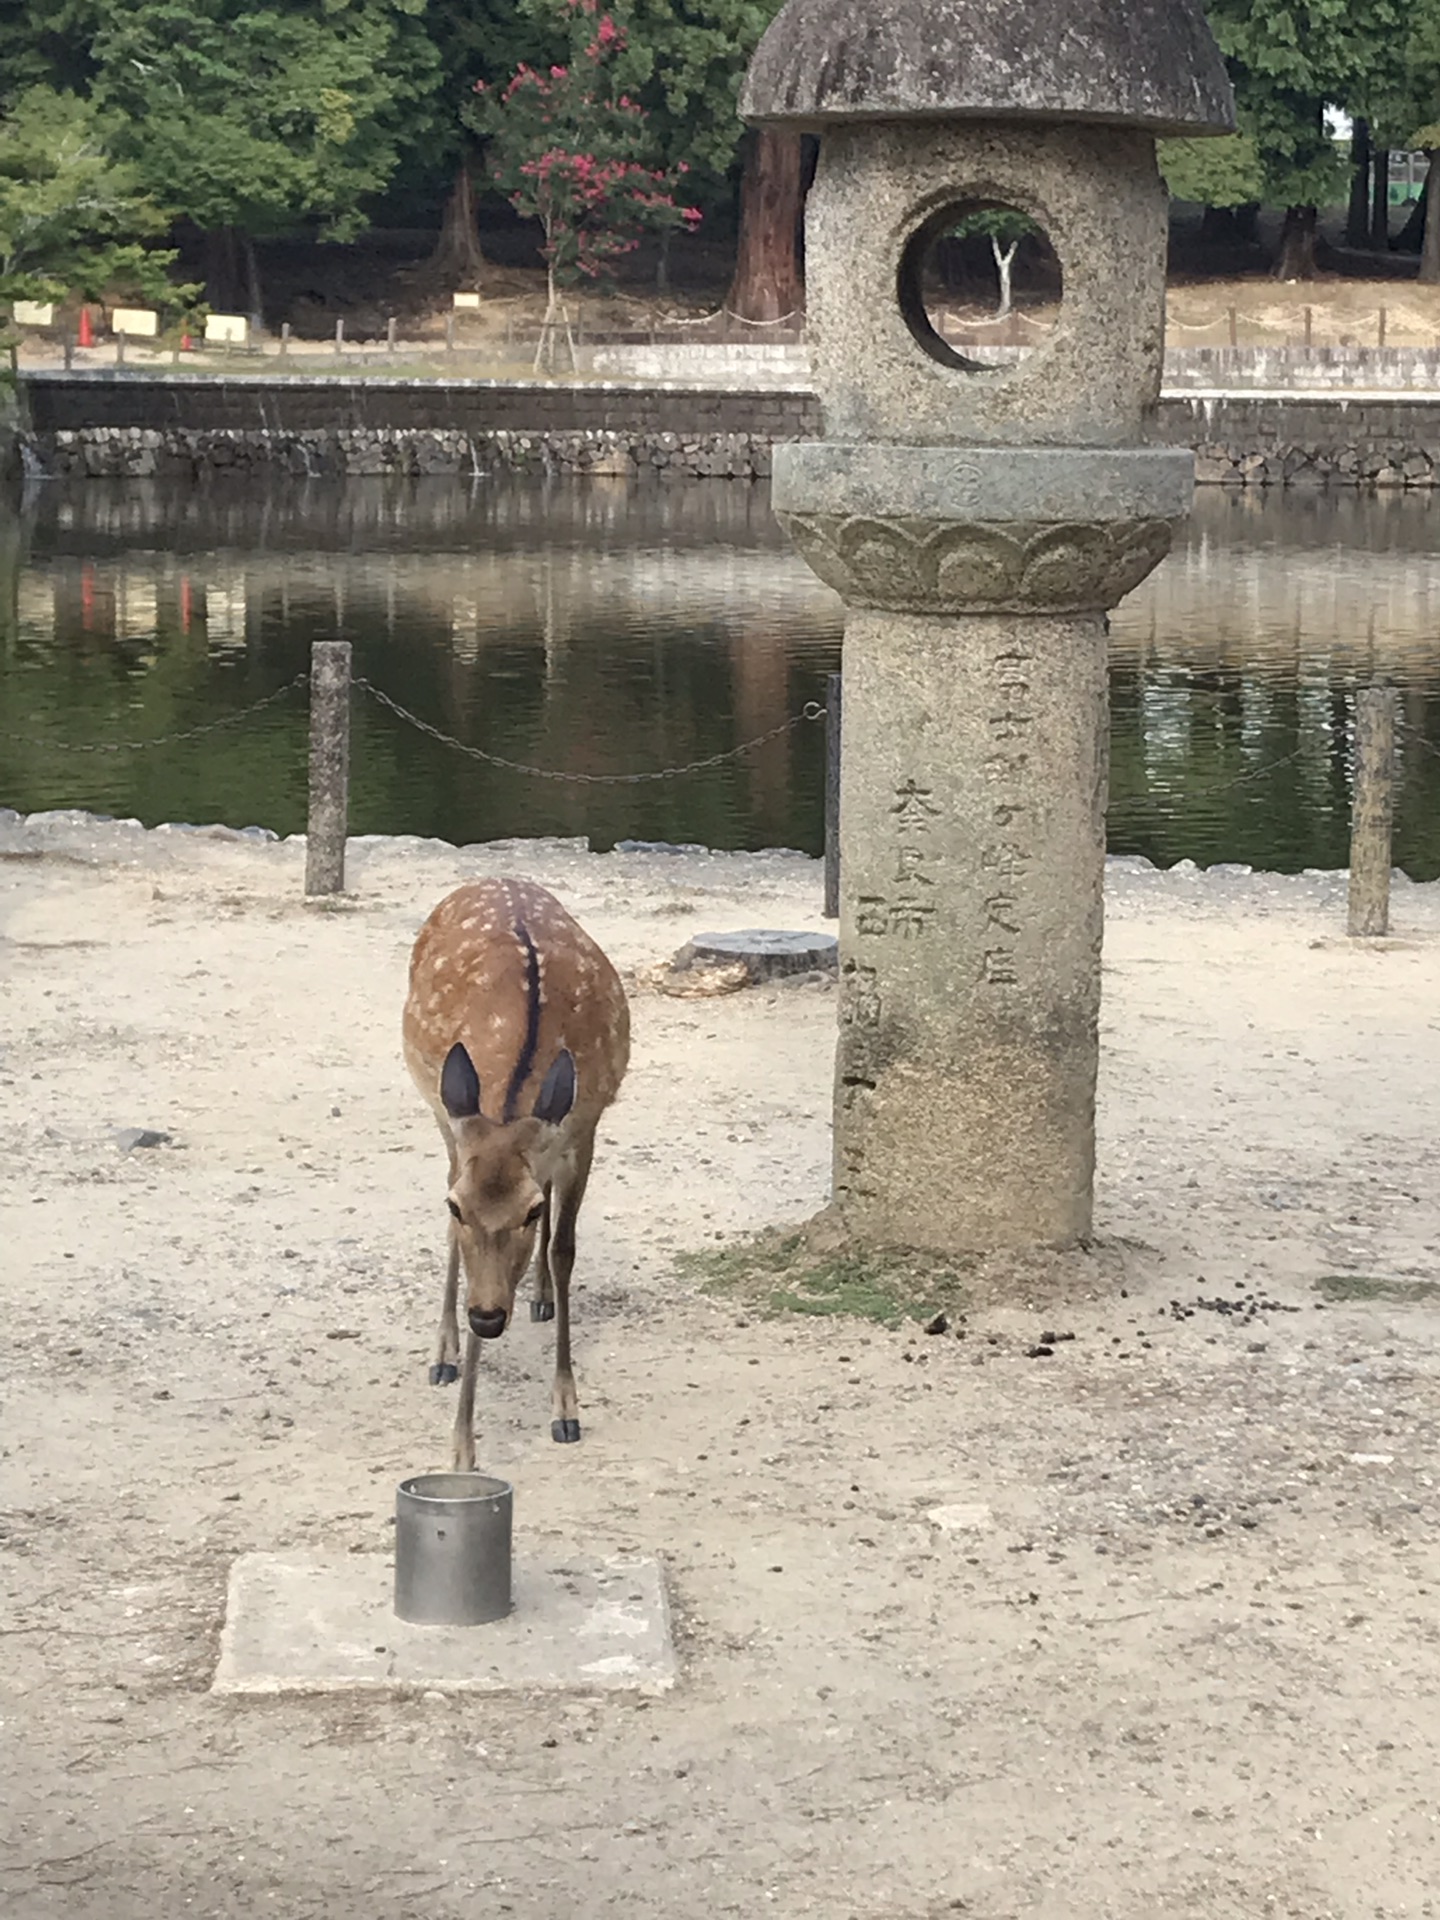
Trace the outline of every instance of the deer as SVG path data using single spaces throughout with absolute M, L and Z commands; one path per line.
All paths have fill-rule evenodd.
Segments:
M 557 1443 L 579 1442 L 581 1431 L 570 1341 L 569 1295 L 576 1250 L 576 1224 L 591 1169 L 597 1123 L 618 1092 L 629 1060 L 630 1014 L 621 981 L 610 960 L 548 890 L 523 879 L 467 882 L 439 901 L 414 940 L 402 1026 L 403 1052 L 409 1071 L 440 1126 L 448 1154 L 448 1257 L 432 1386 L 461 1382 L 452 1441 L 453 1468 L 475 1470 L 474 1403 L 481 1346 L 503 1334 L 514 1317 L 517 1292 L 539 1242 L 530 1320 L 556 1323 L 551 1434 Z M 464 1270 L 468 1336 L 461 1375 L 457 1297 Z

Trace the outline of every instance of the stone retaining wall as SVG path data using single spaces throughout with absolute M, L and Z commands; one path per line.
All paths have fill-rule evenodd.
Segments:
M 152 375 L 29 374 L 22 381 L 28 468 L 59 476 L 127 477 L 261 471 L 369 475 L 533 473 L 763 477 L 775 442 L 819 437 L 819 407 L 813 392 L 800 388 L 743 391 L 683 386 L 317 379 L 157 377 Z M 1440 484 L 1440 392 L 1354 395 L 1199 391 L 1169 393 L 1160 407 L 1159 432 L 1165 443 L 1194 448 L 1200 481 L 1245 485 L 1361 485 L 1426 488 Z

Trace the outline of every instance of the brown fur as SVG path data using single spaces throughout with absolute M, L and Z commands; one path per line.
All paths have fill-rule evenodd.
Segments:
M 458 1273 L 464 1266 L 469 1333 L 454 1440 L 455 1465 L 474 1467 L 473 1402 L 479 1343 L 474 1317 L 509 1324 L 519 1284 L 539 1236 L 537 1310 L 558 1321 L 553 1430 L 557 1439 L 579 1438 L 578 1410 L 569 1353 L 568 1295 L 576 1219 L 587 1183 L 597 1122 L 618 1091 L 629 1059 L 629 1014 L 620 979 L 606 956 L 548 891 L 528 881 L 469 882 L 442 900 L 423 925 L 413 950 L 402 1031 L 406 1062 L 445 1136 L 450 1166 L 451 1245 L 434 1379 L 454 1379 L 458 1357 Z M 479 1080 L 479 1104 L 472 1112 L 448 1113 L 441 1091 L 446 1059 L 457 1042 L 463 1046 Z M 574 1103 L 557 1123 L 534 1116 L 547 1076 L 564 1049 L 574 1059 Z

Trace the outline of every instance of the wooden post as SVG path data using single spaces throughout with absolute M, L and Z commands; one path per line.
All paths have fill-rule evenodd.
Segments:
M 447 353 L 452 354 L 455 350 L 455 316 L 453 311 L 446 315 L 445 328 L 445 345 Z
M 1313 308 L 1307 304 L 1304 309 L 1304 344 L 1307 351 L 1313 347 Z
M 1238 329 L 1236 308 L 1232 305 L 1227 309 L 1228 317 L 1229 345 L 1233 348 L 1238 345 Z
M 279 348 L 279 354 L 283 357 L 288 355 L 291 333 L 290 323 L 286 322 L 281 325 Z
M 1386 343 L 1387 309 L 1382 305 L 1378 311 L 1377 336 L 1377 348 L 1384 350 Z
M 308 821 L 304 891 L 307 897 L 343 892 L 348 816 L 351 644 L 343 641 L 315 641 L 311 650 Z
M 840 846 L 839 821 L 841 756 L 842 677 L 839 672 L 827 675 L 826 698 L 824 811 L 824 918 L 839 918 Z
M 1393 687 L 1374 687 L 1358 691 L 1355 704 L 1355 754 L 1351 838 L 1348 931 L 1351 936 L 1367 937 L 1384 936 L 1388 931 L 1395 759 L 1394 748 L 1398 694 Z
M 396 352 L 396 328 L 397 324 L 395 316 L 391 316 L 387 318 L 386 331 L 386 340 L 387 352 L 392 355 Z
M 73 368 L 75 344 L 72 335 L 67 331 L 62 338 L 64 371 L 70 372 Z
M 335 345 L 337 353 L 343 355 L 345 329 L 343 316 L 336 319 L 335 330 Z

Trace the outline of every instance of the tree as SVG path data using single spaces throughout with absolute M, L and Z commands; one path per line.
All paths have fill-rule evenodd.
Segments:
M 560 291 L 586 280 L 603 282 L 610 262 L 635 248 L 643 231 L 698 226 L 701 210 L 678 202 L 675 195 L 684 163 L 671 170 L 646 164 L 649 140 L 646 114 L 618 82 L 617 70 L 627 50 L 626 32 L 612 14 L 599 12 L 596 0 L 549 0 L 552 18 L 568 32 L 569 60 L 544 72 L 523 63 L 500 92 L 476 81 L 466 117 L 486 139 L 494 178 L 517 212 L 540 222 L 549 298 L 536 363 L 553 354 L 557 329 L 570 333 Z
M 430 92 L 439 62 L 418 14 L 424 0 L 288 0 L 284 7 L 253 8 L 243 0 L 139 0 L 108 11 L 94 43 L 96 101 L 125 123 L 120 151 L 155 197 L 207 235 L 207 286 L 213 304 L 238 304 L 259 317 L 261 298 L 253 242 L 311 222 L 325 238 L 350 238 L 366 225 L 363 202 L 386 187 L 396 166 L 408 112 Z
M 1285 279 L 1313 277 L 1319 208 L 1342 191 L 1341 159 L 1324 123 L 1326 105 L 1364 112 L 1368 95 L 1387 83 L 1403 47 L 1406 30 L 1403 0 L 1367 0 L 1362 8 L 1347 0 L 1209 0 L 1208 15 L 1234 80 L 1242 130 L 1252 136 L 1263 177 L 1265 199 L 1287 209 L 1274 273 Z
M 143 191 L 137 171 L 112 159 L 108 148 L 118 132 L 88 101 L 38 85 L 24 89 L 0 115 L 0 302 L 7 308 L 16 298 L 60 302 L 76 294 L 90 300 L 117 293 L 172 311 L 190 305 L 199 289 L 174 285 L 168 275 L 176 254 L 147 248 L 141 240 L 165 231 L 166 216 Z
M 738 202 L 740 266 L 725 304 L 748 318 L 780 318 L 803 303 L 798 244 L 803 191 L 800 144 L 794 135 L 771 133 L 742 142 L 745 131 L 738 114 L 738 93 L 754 49 L 781 0 L 629 0 L 630 67 L 625 77 L 648 110 L 658 153 L 669 166 L 685 159 L 691 170 L 690 191 L 700 204 L 712 210 L 734 204 L 737 155 L 744 157 Z M 662 235 L 658 282 L 668 291 L 668 235 Z
M 561 57 L 562 43 L 524 12 L 519 0 L 427 0 L 424 19 L 439 60 L 439 82 L 425 110 L 417 112 L 411 119 L 410 146 L 429 172 L 445 171 L 451 179 L 437 242 L 428 264 L 430 273 L 447 286 L 474 288 L 482 282 L 486 269 L 478 232 L 475 180 L 481 166 L 481 141 L 463 111 L 455 77 L 496 88 L 525 60 L 546 69 Z
M 1427 152 L 1427 175 L 1419 209 L 1420 252 L 1419 281 L 1428 284 L 1440 284 L 1440 0 L 1418 0 L 1412 12 L 1399 75 L 1377 107 L 1388 137 L 1395 144 Z
M 999 297 L 994 319 L 1006 319 L 1012 310 L 1012 274 L 1015 257 L 1022 240 L 1040 231 L 1035 222 L 1015 209 L 1002 206 L 980 207 L 963 217 L 950 231 L 955 238 L 984 237 L 989 240 L 999 283 Z

